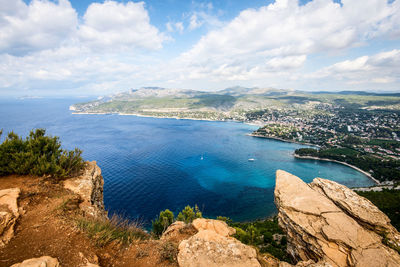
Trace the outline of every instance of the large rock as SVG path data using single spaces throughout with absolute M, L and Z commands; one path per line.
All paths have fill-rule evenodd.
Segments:
M 14 227 L 17 220 L 19 216 L 19 212 L 18 205 L 17 201 L 20 194 L 20 188 L 11 188 L 9 189 L 0 190 L 0 247 L 5 246 L 14 235 Z
M 316 262 L 325 262 L 334 266 L 400 266 L 400 255 L 392 249 L 382 243 L 382 238 L 381 234 L 387 230 L 391 233 L 392 242 L 395 242 L 399 234 L 390 223 L 389 219 L 370 202 L 356 194 L 346 187 L 331 181 L 317 178 L 309 185 L 305 183 L 299 178 L 289 173 L 279 170 L 276 176 L 275 201 L 279 211 L 278 216 L 280 226 L 286 230 L 288 237 L 288 251 L 295 259 L 305 261 L 312 260 Z
M 182 221 L 176 221 L 168 227 L 166 231 L 161 236 L 160 240 L 165 241 L 173 242 L 178 244 L 182 241 L 189 238 L 198 232 L 193 226 L 192 224 L 187 224 Z
M 226 222 L 219 220 L 206 219 L 202 218 L 197 218 L 199 219 L 195 219 L 192 223 L 193 227 L 198 231 L 209 230 L 213 231 L 218 234 L 223 236 L 226 237 L 230 236 L 236 233 L 236 231 L 234 228 L 230 227 L 226 224 Z
M 228 235 L 234 233 L 234 229 L 227 226 L 225 222 L 205 219 L 196 219 L 193 223 L 194 228 L 196 228 L 199 232 L 188 239 L 182 241 L 179 245 L 178 262 L 180 267 L 196 267 L 200 266 L 215 267 L 240 267 L 244 266 L 249 267 L 257 267 L 261 266 L 257 259 L 257 254 L 255 249 L 242 243 Z
M 101 174 L 101 169 L 97 165 L 95 161 L 85 163 L 86 167 L 82 175 L 77 177 L 72 178 L 64 181 L 64 187 L 72 191 L 80 196 L 83 201 L 80 205 L 80 208 L 88 215 L 96 217 L 101 217 L 105 215 L 103 197 L 103 186 L 104 182 L 103 178 Z
M 391 243 L 400 248 L 400 237 L 399 233 L 390 223 L 390 219 L 371 202 L 367 199 L 360 196 L 352 190 L 342 185 L 332 181 L 316 177 L 310 185 L 314 189 L 319 190 L 331 200 L 347 214 L 354 218 L 358 223 L 371 230 L 381 235 L 385 235 Z
M 160 240 L 165 240 L 167 241 L 179 235 L 182 230 L 186 227 L 186 223 L 182 221 L 177 221 L 173 223 L 172 223 L 162 235 L 160 238 Z
M 34 258 L 26 260 L 21 263 L 18 263 L 11 266 L 9 267 L 58 267 L 60 266 L 58 260 L 55 258 L 53 258 L 48 256 L 44 256 L 39 258 Z

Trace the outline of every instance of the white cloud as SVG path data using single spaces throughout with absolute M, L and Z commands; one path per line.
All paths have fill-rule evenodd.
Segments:
M 396 1 L 391 4 L 381 0 L 356 1 L 352 0 L 343 0 L 341 5 L 330 0 L 316 0 L 300 6 L 297 0 L 278 0 L 274 3 L 257 9 L 248 9 L 243 11 L 228 24 L 203 36 L 192 49 L 181 55 L 179 63 L 189 66 L 198 66 L 203 72 L 208 69 L 210 74 L 216 74 L 213 70 L 229 66 L 233 76 L 236 69 L 238 75 L 245 77 L 246 69 L 250 79 L 255 68 L 265 71 L 284 71 L 289 69 L 302 67 L 308 55 L 319 53 L 332 53 L 353 47 L 358 47 L 372 38 L 392 36 L 398 36 L 400 24 L 400 1 Z M 194 28 L 197 24 L 197 17 L 192 24 Z M 239 68 L 233 66 L 244 66 Z
M 178 22 L 176 23 L 175 24 L 175 28 L 181 33 L 183 33 L 184 27 L 182 22 Z
M 95 92 L 99 94 L 146 85 L 185 87 L 199 89 L 216 89 L 235 84 L 285 87 L 321 89 L 321 85 L 334 89 L 342 89 L 346 86 L 363 89 L 370 84 L 398 90 L 400 62 L 399 50 L 388 51 L 342 61 L 306 75 L 305 70 L 314 65 L 312 61 L 317 57 L 321 66 L 328 57 L 331 63 L 334 55 L 349 56 L 349 52 L 365 45 L 370 52 L 377 49 L 369 44 L 379 39 L 382 48 L 382 40 L 400 38 L 400 0 L 396 0 L 390 4 L 383 0 L 368 0 L 362 1 L 342 0 L 342 6 L 329 0 L 316 0 L 300 6 L 296 0 L 278 0 L 272 4 L 256 9 L 246 9 L 230 22 L 221 22 L 214 7 L 206 3 L 198 4 L 193 10 L 182 17 L 183 22 L 171 21 L 165 25 L 168 32 L 187 33 L 193 29 L 210 30 L 193 47 L 176 58 L 171 58 L 173 53 L 162 48 L 167 36 L 150 23 L 150 19 L 144 3 L 128 1 L 123 3 L 111 1 L 91 4 L 81 19 L 67 0 L 34 0 L 27 4 L 20 0 L 0 0 L 0 91 L 16 88 L 38 88 L 51 91 L 55 89 L 82 92 Z M 187 43 L 179 44 L 175 47 L 186 47 Z M 193 31 L 189 36 L 196 36 Z
M 328 78 L 342 81 L 348 84 L 367 84 L 371 83 L 376 84 L 384 84 L 400 82 L 400 50 L 395 49 L 387 52 L 383 52 L 370 56 L 362 56 L 352 60 L 348 60 L 336 63 L 330 66 L 322 68 L 322 69 L 305 76 L 311 79 L 324 79 Z
M 292 56 L 278 57 L 274 57 L 266 62 L 266 66 L 267 66 L 272 70 L 276 69 L 277 70 L 288 69 L 286 70 L 297 68 L 302 66 L 306 60 L 306 55 L 300 55 L 296 56 Z
M 150 24 L 148 13 L 143 2 L 133 3 L 135 2 L 120 3 L 113 1 L 106 1 L 102 3 L 94 3 L 89 6 L 83 17 L 83 21 L 79 25 L 77 13 L 68 0 L 59 0 L 55 2 L 47 0 L 33 0 L 27 5 L 21 0 L 0 0 L 0 53 L 5 53 L 22 56 L 37 51 L 57 48 L 65 45 L 87 47 L 95 50 L 116 52 L 121 50 L 128 51 L 135 51 L 139 49 L 151 50 L 160 49 L 166 38 L 157 28 Z M 175 25 L 179 30 L 184 25 Z
M 190 17 L 189 22 L 189 30 L 194 30 L 203 26 L 206 25 L 210 28 L 222 27 L 223 23 L 223 22 L 219 20 L 218 15 L 215 15 L 211 13 L 211 9 L 208 10 L 204 11 L 194 11 Z
M 167 24 L 166 22 L 166 27 L 168 32 L 173 32 L 174 30 L 174 26 L 172 22 L 168 22 Z
M 189 27 L 190 30 L 193 30 L 202 26 L 204 22 L 205 21 L 199 21 L 197 14 L 193 14 L 190 18 L 190 22 Z
M 34 0 L 27 6 L 22 0 L 0 0 L 0 52 L 18 55 L 22 55 L 30 52 L 55 47 L 59 45 L 74 34 L 78 22 L 76 13 L 67 0 L 61 0 L 56 3 L 45 0 L 44 1 Z
M 55 93 L 69 90 L 78 92 L 104 89 L 104 91 L 111 90 L 121 90 L 131 87 L 132 80 L 140 82 L 145 63 L 152 63 L 155 59 L 143 57 L 146 51 L 153 51 L 162 47 L 164 36 L 156 27 L 152 26 L 143 2 L 138 3 L 128 2 L 124 4 L 111 1 L 107 1 L 101 4 L 97 3 L 89 6 L 80 23 L 76 12 L 68 0 L 60 0 L 56 2 L 47 0 L 34 0 L 27 4 L 20 0 L 0 0 L 0 88 L 2 92 L 15 89 L 37 89 L 43 92 L 47 90 Z M 183 26 L 177 23 L 176 27 L 181 30 Z M 110 86 L 107 90 L 106 85 Z
M 168 22 L 167 24 L 166 22 L 166 27 L 168 32 L 172 32 L 176 31 L 180 33 L 181 34 L 183 33 L 184 29 L 184 27 L 183 22 L 178 22 L 174 23 L 172 22 Z
M 103 3 L 92 3 L 88 8 L 83 18 L 85 22 L 79 28 L 78 35 L 82 42 L 93 48 L 103 50 L 116 50 L 120 49 L 131 50 L 137 48 L 143 48 L 152 50 L 161 48 L 165 38 L 163 34 L 159 32 L 157 28 L 151 25 L 148 13 L 144 6 L 144 2 L 133 3 L 135 2 L 120 3 L 113 1 L 107 1 Z

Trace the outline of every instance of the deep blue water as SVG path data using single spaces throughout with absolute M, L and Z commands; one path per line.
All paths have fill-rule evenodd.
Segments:
M 273 193 L 275 181 L 275 170 L 280 169 L 288 171 L 309 182 L 316 177 L 328 178 L 348 186 L 365 186 L 374 184 L 366 176 L 346 166 L 329 162 L 295 159 L 291 153 L 301 145 L 245 136 L 258 127 L 233 122 L 215 122 L 149 118 L 130 116 L 106 115 L 73 115 L 68 109 L 70 104 L 83 101 L 78 99 L 58 100 L 0 100 L 0 126 L 6 134 L 10 129 L 25 137 L 30 129 L 46 127 L 48 134 L 60 136 L 64 148 L 71 149 L 77 146 L 84 151 L 83 155 L 86 160 L 96 160 L 102 171 L 105 182 L 104 189 L 104 199 L 106 208 L 112 213 L 117 212 L 131 218 L 140 218 L 147 222 L 155 217 L 159 211 L 168 208 L 176 212 L 188 204 L 192 205 L 197 204 L 206 216 L 227 216 L 235 220 L 244 221 L 267 217 L 274 213 Z M 255 162 L 249 162 L 248 158 L 254 158 Z

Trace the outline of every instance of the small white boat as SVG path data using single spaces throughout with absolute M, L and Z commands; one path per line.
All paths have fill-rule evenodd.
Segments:
M 204 159 L 202 155 L 201 158 L 202 161 Z
M 249 158 L 248 161 L 251 162 L 255 161 L 255 159 L 253 158 Z

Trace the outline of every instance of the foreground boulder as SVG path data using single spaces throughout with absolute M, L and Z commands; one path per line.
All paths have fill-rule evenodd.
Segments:
M 14 235 L 14 227 L 17 220 L 20 214 L 19 213 L 18 205 L 17 201 L 20 194 L 20 188 L 11 188 L 9 189 L 0 190 L 0 248 L 6 245 Z
M 39 258 L 34 258 L 26 260 L 21 263 L 18 263 L 11 266 L 12 267 L 58 267 L 60 266 L 58 260 L 55 258 L 53 258 L 48 256 L 44 256 Z
M 168 228 L 162 235 L 160 239 L 160 240 L 164 241 L 171 242 L 178 244 L 182 241 L 189 238 L 198 232 L 193 226 L 192 224 L 187 224 L 182 221 L 176 221 L 168 227 Z
M 200 218 L 193 221 L 192 226 L 198 231 L 209 230 L 214 232 L 222 236 L 227 237 L 228 237 L 235 234 L 236 230 L 233 228 L 228 226 L 224 221 L 218 220 Z
M 229 235 L 234 234 L 235 230 L 222 221 L 206 219 L 201 218 L 193 221 L 192 225 L 198 232 L 188 239 L 182 241 L 179 245 L 178 262 L 181 267 L 205 266 L 210 267 L 238 267 L 240 266 L 257 267 L 261 266 L 257 259 L 257 254 L 255 249 L 242 243 Z
M 275 201 L 279 212 L 278 217 L 280 226 L 288 233 L 288 251 L 296 260 L 303 261 L 325 262 L 333 266 L 400 266 L 400 255 L 395 251 L 383 243 L 383 233 L 387 233 L 391 243 L 397 244 L 399 235 L 395 228 L 390 225 L 390 220 L 370 202 L 364 198 L 359 196 L 346 187 L 328 180 L 317 178 L 311 183 L 307 184 L 297 177 L 284 171 L 278 170 L 276 176 Z
M 100 217 L 105 216 L 104 204 L 103 199 L 103 188 L 104 182 L 103 178 L 101 174 L 101 169 L 97 165 L 95 161 L 87 162 L 83 174 L 77 177 L 72 178 L 64 181 L 64 187 L 70 190 L 79 195 L 82 201 L 80 204 L 80 208 L 88 215 L 96 217 Z

